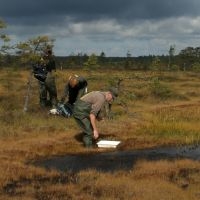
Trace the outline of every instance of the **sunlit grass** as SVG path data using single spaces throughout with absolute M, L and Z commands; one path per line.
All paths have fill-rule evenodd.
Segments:
M 198 123 L 200 120 L 200 110 L 198 107 L 194 106 L 183 106 L 182 108 L 178 107 L 172 108 L 166 108 L 155 111 L 149 116 L 151 118 L 148 123 L 145 124 L 143 130 L 148 134 L 160 139 L 175 139 L 180 142 L 185 143 L 192 143 L 196 142 L 196 143 L 200 142 L 200 124 Z
M 27 83 L 30 71 L 10 68 L 1 70 L 0 77 L 0 142 L 1 148 L 0 153 L 1 171 L 0 175 L 1 199 L 81 199 L 105 199 L 114 200 L 119 199 L 134 200 L 167 200 L 171 199 L 198 200 L 200 196 L 198 189 L 200 185 L 200 179 L 199 162 L 190 160 L 164 160 L 154 161 L 138 160 L 129 171 L 119 171 L 111 173 L 104 173 L 94 170 L 81 171 L 79 174 L 61 173 L 54 170 L 50 171 L 25 164 L 32 160 L 45 158 L 58 155 L 82 153 L 99 153 L 103 149 L 85 149 L 80 139 L 80 130 L 73 118 L 68 119 L 58 116 L 48 115 L 49 108 L 45 109 L 40 108 L 39 103 L 38 84 L 36 79 L 32 78 L 30 96 L 27 113 L 22 111 L 27 90 Z M 59 99 L 62 95 L 65 84 L 69 76 L 73 73 L 87 77 L 88 91 L 106 89 L 122 78 L 119 97 L 112 105 L 113 119 L 101 121 L 97 123 L 102 139 L 120 140 L 122 142 L 119 150 L 141 149 L 155 146 L 200 143 L 200 119 L 199 96 L 200 90 L 198 86 L 200 76 L 193 73 L 178 72 L 176 73 L 164 72 L 160 75 L 156 73 L 118 70 L 102 70 L 89 72 L 78 69 L 69 69 L 67 70 L 58 70 L 56 79 Z M 159 84 L 154 87 L 154 92 L 162 92 L 158 95 L 153 95 L 151 90 L 152 78 L 159 77 Z M 171 91 L 170 95 L 164 98 L 168 90 L 161 90 L 167 88 Z

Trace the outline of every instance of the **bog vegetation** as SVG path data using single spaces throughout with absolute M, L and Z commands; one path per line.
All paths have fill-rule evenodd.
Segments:
M 83 170 L 79 173 L 61 172 L 53 169 L 49 170 L 26 164 L 31 161 L 42 159 L 57 155 L 98 153 L 111 150 L 94 148 L 89 150 L 83 147 L 80 137 L 80 130 L 72 118 L 67 119 L 59 116 L 53 116 L 48 114 L 49 109 L 41 109 L 39 103 L 38 82 L 33 78 L 28 80 L 31 69 L 30 63 L 37 62 L 42 51 L 48 46 L 53 47 L 53 41 L 45 36 L 34 38 L 11 47 L 7 44 L 10 40 L 4 33 L 0 32 L 3 43 L 0 50 L 0 147 L 0 199 L 25 200 L 48 200 L 69 199 L 76 200 L 84 199 L 91 200 L 96 199 L 123 200 L 166 200 L 170 199 L 195 200 L 200 198 L 200 162 L 187 159 L 149 161 L 144 159 L 137 161 L 129 171 L 116 171 L 112 173 L 104 173 L 93 169 L 89 170 Z M 150 56 L 134 58 L 128 51 L 126 58 L 108 58 L 102 51 L 101 56 L 81 54 L 61 57 L 56 57 L 58 69 L 56 78 L 58 90 L 58 96 L 61 97 L 67 78 L 73 73 L 84 76 L 88 80 L 89 90 L 103 90 L 120 82 L 120 91 L 119 98 L 112 104 L 112 119 L 99 122 L 100 137 L 110 139 L 122 141 L 117 150 L 121 151 L 125 150 L 144 149 L 159 146 L 176 146 L 192 144 L 199 145 L 200 139 L 200 85 L 199 62 L 199 47 L 189 47 L 183 50 L 179 54 L 175 55 L 173 46 L 170 47 L 168 56 Z M 23 112 L 24 101 L 27 94 L 27 82 L 31 80 L 31 87 L 27 112 Z M 0 20 L 0 31 L 7 26 Z
M 116 171 L 112 173 L 105 173 L 92 169 L 73 174 L 67 171 L 61 172 L 54 170 L 47 170 L 27 164 L 28 162 L 57 155 L 95 153 L 111 150 L 94 148 L 90 150 L 84 148 L 81 141 L 77 139 L 80 135 L 80 130 L 72 118 L 67 119 L 63 117 L 48 115 L 48 109 L 40 109 L 39 102 L 37 80 L 33 78 L 31 84 L 30 100 L 27 113 L 23 112 L 24 97 L 26 96 L 27 83 L 30 71 L 10 67 L 0 69 L 0 116 L 0 124 L 1 128 L 0 139 L 1 148 L 0 153 L 1 164 L 0 169 L 0 199 L 7 199 L 114 199 L 138 199 L 142 200 L 151 199 L 186 199 L 197 200 L 200 196 L 199 190 L 200 184 L 200 162 L 187 159 L 149 161 L 139 159 L 130 171 Z M 73 73 L 80 74 L 88 80 L 89 91 L 102 89 L 103 90 L 111 85 L 115 85 L 120 81 L 120 96 L 114 103 L 112 109 L 113 119 L 97 123 L 103 138 L 123 141 L 118 147 L 118 151 L 148 148 L 158 146 L 178 146 L 188 144 L 198 144 L 200 140 L 200 103 L 199 74 L 191 72 L 160 72 L 106 69 L 90 71 L 79 69 L 72 69 L 62 70 L 58 69 L 56 78 L 59 98 L 63 91 L 65 82 L 68 76 Z

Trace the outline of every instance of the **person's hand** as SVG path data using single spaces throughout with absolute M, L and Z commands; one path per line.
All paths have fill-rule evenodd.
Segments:
M 94 137 L 94 139 L 98 139 L 99 135 L 98 131 L 96 130 L 93 131 Z

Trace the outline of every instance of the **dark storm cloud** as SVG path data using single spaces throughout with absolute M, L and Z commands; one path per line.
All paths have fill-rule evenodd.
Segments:
M 170 17 L 187 16 L 197 16 L 200 12 L 200 0 L 133 0 L 68 0 L 42 0 L 38 1 L 34 0 L 1 0 L 0 13 L 1 17 L 7 19 L 15 19 L 15 22 L 19 18 L 18 22 L 37 23 L 48 21 L 54 22 L 58 21 L 67 16 L 76 21 L 85 21 L 96 20 L 100 18 L 112 18 L 121 21 L 131 21 L 139 19 L 157 19 Z M 39 19 L 37 22 L 37 17 Z
M 110 55 L 121 55 L 129 49 L 138 55 L 144 54 L 148 54 L 152 49 L 159 53 L 167 52 L 170 44 L 177 44 L 180 50 L 186 46 L 198 45 L 200 29 L 200 0 L 0 0 L 0 17 L 5 21 L 8 26 L 7 30 L 9 35 L 11 35 L 15 43 L 21 41 L 40 35 L 47 35 L 56 39 L 55 51 L 61 54 L 65 54 L 65 51 L 73 51 L 80 52 L 91 51 L 100 51 L 106 49 Z

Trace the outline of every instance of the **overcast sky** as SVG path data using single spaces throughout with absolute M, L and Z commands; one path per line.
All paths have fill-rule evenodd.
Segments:
M 189 46 L 195 47 L 200 46 L 200 0 L 0 0 L 0 16 L 7 24 L 5 31 L 11 38 L 14 43 L 27 40 L 38 36 L 47 35 L 55 40 L 54 55 L 63 56 L 80 53 L 87 53 L 89 56 L 92 52 L 98 55 L 103 51 L 108 56 L 126 56 L 128 50 L 132 56 L 137 56 L 153 54 L 156 55 L 168 54 L 170 45 L 175 45 L 175 52 L 178 53 L 182 49 Z

